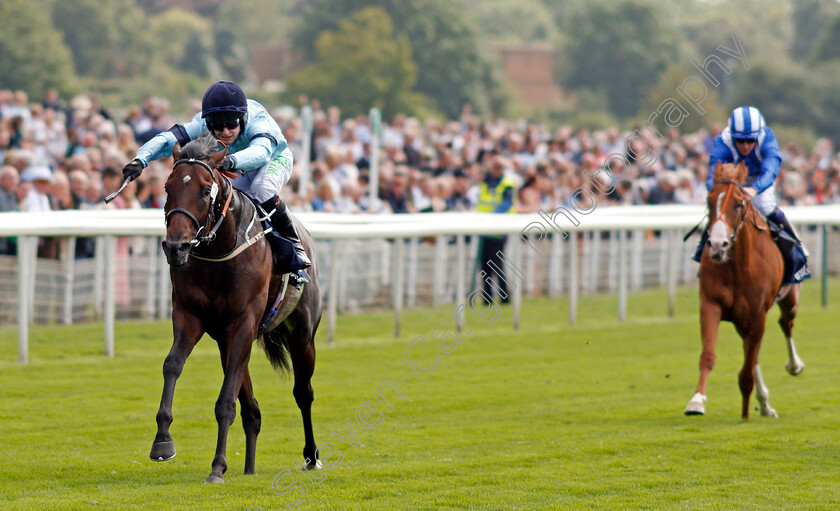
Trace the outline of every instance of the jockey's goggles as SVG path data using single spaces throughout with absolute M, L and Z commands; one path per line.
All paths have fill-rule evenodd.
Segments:
M 230 130 L 233 130 L 240 126 L 241 117 L 213 117 L 207 119 L 207 126 L 211 131 L 218 132 L 222 131 L 226 128 Z
M 757 142 L 757 139 L 753 138 L 736 138 L 735 141 L 736 144 L 752 144 Z

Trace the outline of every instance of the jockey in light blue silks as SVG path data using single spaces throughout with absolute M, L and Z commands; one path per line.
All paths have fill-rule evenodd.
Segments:
M 735 109 L 729 117 L 728 125 L 714 140 L 714 144 L 709 159 L 709 172 L 706 185 L 710 191 L 715 180 L 714 169 L 718 162 L 737 164 L 744 161 L 749 171 L 744 190 L 751 200 L 753 205 L 763 216 L 781 227 L 783 231 L 796 241 L 807 258 L 807 253 L 797 233 L 782 211 L 778 208 L 774 185 L 782 160 L 778 144 L 773 131 L 765 125 L 764 118 L 757 108 L 750 106 L 742 106 Z M 694 257 L 695 261 L 699 262 L 708 237 L 708 231 L 703 231 L 702 238 Z
M 168 130 L 158 134 L 140 148 L 134 160 L 124 167 L 123 174 L 126 179 L 136 179 L 149 162 L 171 154 L 176 143 L 183 145 L 209 132 L 218 140 L 227 145 L 230 152 L 219 166 L 219 171 L 241 170 L 241 174 L 232 181 L 233 187 L 252 196 L 271 216 L 271 222 L 279 234 L 292 242 L 305 267 L 311 264 L 297 234 L 291 215 L 279 196 L 280 190 L 291 179 L 293 156 L 278 124 L 262 105 L 253 100 L 247 99 L 241 88 L 235 83 L 228 81 L 219 81 L 208 88 L 202 99 L 202 111 L 186 124 L 177 124 Z

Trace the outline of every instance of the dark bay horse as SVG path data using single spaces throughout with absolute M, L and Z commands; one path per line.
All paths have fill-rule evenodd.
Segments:
M 305 440 L 303 453 L 309 468 L 319 468 L 311 419 L 312 388 L 310 382 L 315 362 L 314 336 L 321 317 L 322 307 L 316 265 L 310 267 L 311 281 L 299 289 L 287 284 L 289 275 L 283 276 L 275 269 L 271 249 L 266 239 L 254 204 L 241 193 L 216 169 L 228 150 L 218 151 L 217 141 L 208 134 L 172 152 L 176 163 L 166 183 L 167 200 L 165 206 L 167 229 L 162 247 L 170 267 L 172 294 L 173 345 L 163 364 L 164 384 L 157 420 L 158 429 L 150 454 L 152 460 L 161 461 L 173 458 L 176 454 L 169 427 L 173 419 L 171 411 L 175 384 L 191 351 L 205 332 L 218 343 L 225 378 L 214 409 L 219 431 L 215 455 L 207 482 L 222 482 L 226 468 L 226 444 L 229 427 L 235 419 L 238 396 L 246 439 L 245 474 L 254 474 L 256 443 L 261 424 L 261 413 L 253 392 L 248 367 L 253 341 L 259 339 L 272 365 L 278 370 L 289 370 L 289 358 L 294 374 L 294 396 L 302 415 Z M 277 311 L 275 328 L 267 332 L 260 331 L 261 321 L 272 307 Z M 315 261 L 312 239 L 302 226 L 298 224 L 298 232 L 311 260 Z M 288 289 L 277 308 L 274 303 L 281 289 Z
M 758 357 L 766 322 L 766 315 L 774 303 L 778 303 L 781 313 L 779 323 L 787 340 L 789 357 L 785 367 L 790 374 L 797 375 L 804 369 L 804 364 L 796 353 L 792 335 L 801 283 L 782 287 L 784 265 L 781 253 L 772 238 L 766 222 L 750 201 L 743 188 L 749 169 L 743 164 L 736 165 L 718 163 L 715 169 L 715 182 L 708 195 L 709 227 L 709 243 L 702 256 L 699 273 L 700 289 L 700 314 L 702 345 L 699 380 L 695 393 L 684 410 L 686 415 L 701 415 L 705 413 L 705 394 L 707 377 L 714 364 L 719 323 L 724 320 L 732 322 L 743 341 L 744 363 L 739 374 L 739 385 L 742 396 L 742 416 L 745 420 L 749 414 L 749 399 L 755 385 L 762 416 L 777 417 L 776 411 L 769 405 L 769 393 L 764 383 L 758 363 Z

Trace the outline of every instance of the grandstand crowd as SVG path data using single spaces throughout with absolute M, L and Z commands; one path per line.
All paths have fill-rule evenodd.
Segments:
M 300 163 L 304 158 L 302 121 L 293 108 L 278 108 L 274 112 L 296 159 L 292 180 L 285 186 L 283 198 L 293 211 L 322 211 L 348 213 L 393 213 L 474 210 L 478 186 L 490 162 L 502 162 L 517 185 L 515 201 L 518 212 L 548 211 L 567 203 L 571 191 L 587 186 L 601 204 L 627 204 L 704 203 L 709 149 L 726 120 L 710 120 L 708 129 L 682 134 L 675 128 L 644 139 L 655 152 L 655 162 L 633 159 L 647 150 L 643 147 L 628 152 L 624 144 L 631 132 L 612 128 L 596 131 L 567 125 L 555 129 L 523 120 L 481 120 L 466 107 L 459 118 L 444 122 L 433 119 L 423 121 L 400 114 L 382 124 L 378 192 L 373 200 L 369 192 L 372 129 L 368 117 L 343 118 L 336 107 L 323 108 L 312 100 L 314 127 L 310 144 L 311 178 L 305 191 L 300 190 Z M 122 167 L 133 158 L 139 145 L 177 122 L 185 122 L 201 107 L 197 101 L 189 117 L 173 119 L 167 100 L 153 97 L 116 115 L 101 107 L 95 95 L 84 94 L 65 102 L 51 89 L 42 102 L 33 102 L 24 91 L 1 90 L 0 103 L 0 211 L 36 211 L 95 208 L 162 208 L 165 200 L 164 182 L 173 162 L 169 157 L 156 161 L 111 204 L 105 205 L 102 198 L 122 185 Z M 828 139 L 819 139 L 811 149 L 780 141 L 783 161 L 776 187 L 781 206 L 840 202 L 840 156 Z M 600 168 L 609 154 L 626 154 L 629 165 L 614 162 L 610 168 L 619 179 L 611 183 L 600 173 L 600 180 L 587 179 L 583 171 Z

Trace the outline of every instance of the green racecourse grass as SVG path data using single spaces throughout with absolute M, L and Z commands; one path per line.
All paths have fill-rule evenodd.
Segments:
M 404 335 L 392 337 L 392 317 L 388 312 L 339 317 L 336 344 L 328 347 L 319 335 L 313 411 L 316 441 L 335 443 L 344 457 L 339 467 L 317 472 L 321 484 L 307 482 L 308 494 L 299 509 L 836 509 L 840 504 L 840 398 L 837 375 L 840 358 L 838 299 L 826 310 L 819 305 L 819 282 L 807 282 L 794 335 L 807 370 L 795 379 L 784 372 L 785 348 L 775 307 L 770 316 L 760 362 L 779 420 L 761 418 L 754 407 L 750 421 L 741 421 L 737 374 L 742 361 L 741 342 L 730 324 L 722 324 L 717 364 L 710 377 L 706 417 L 685 417 L 682 412 L 695 387 L 700 349 L 696 289 L 680 290 L 676 319 L 666 318 L 666 296 L 660 290 L 631 294 L 627 322 L 617 322 L 616 296 L 589 296 L 581 298 L 578 324 L 569 326 L 566 300 L 525 300 L 520 331 L 511 331 L 512 310 L 506 306 L 498 323 L 490 328 L 469 312 L 464 317 L 474 331 L 428 375 L 412 373 L 403 358 L 406 343 L 419 334 L 429 340 L 435 327 L 448 322 L 453 306 L 404 312 Z M 216 425 L 213 410 L 222 379 L 216 343 L 205 337 L 188 360 L 175 392 L 173 434 L 178 454 L 171 462 L 153 463 L 148 458 L 162 385 L 161 366 L 171 340 L 170 323 L 117 323 L 115 359 L 102 357 L 102 324 L 31 328 L 31 364 L 17 364 L 16 329 L 0 329 L 0 503 L 3 509 L 282 509 L 297 493 L 279 496 L 271 490 L 275 476 L 301 458 L 304 432 L 291 392 L 291 378 L 274 375 L 263 353 L 255 351 L 250 368 L 263 419 L 257 452 L 257 475 L 244 476 L 244 437 L 239 416 L 229 432 L 226 484 L 205 485 L 215 447 Z M 353 413 L 385 379 L 394 382 L 407 396 L 404 401 L 385 391 L 394 408 L 375 430 L 360 428 Z M 351 420 L 360 445 L 353 447 L 329 436 L 334 432 L 349 436 L 345 419 Z M 416 346 L 414 357 L 426 365 L 434 359 L 433 341 Z M 301 473 L 282 479 L 279 489 L 295 480 L 308 481 Z

